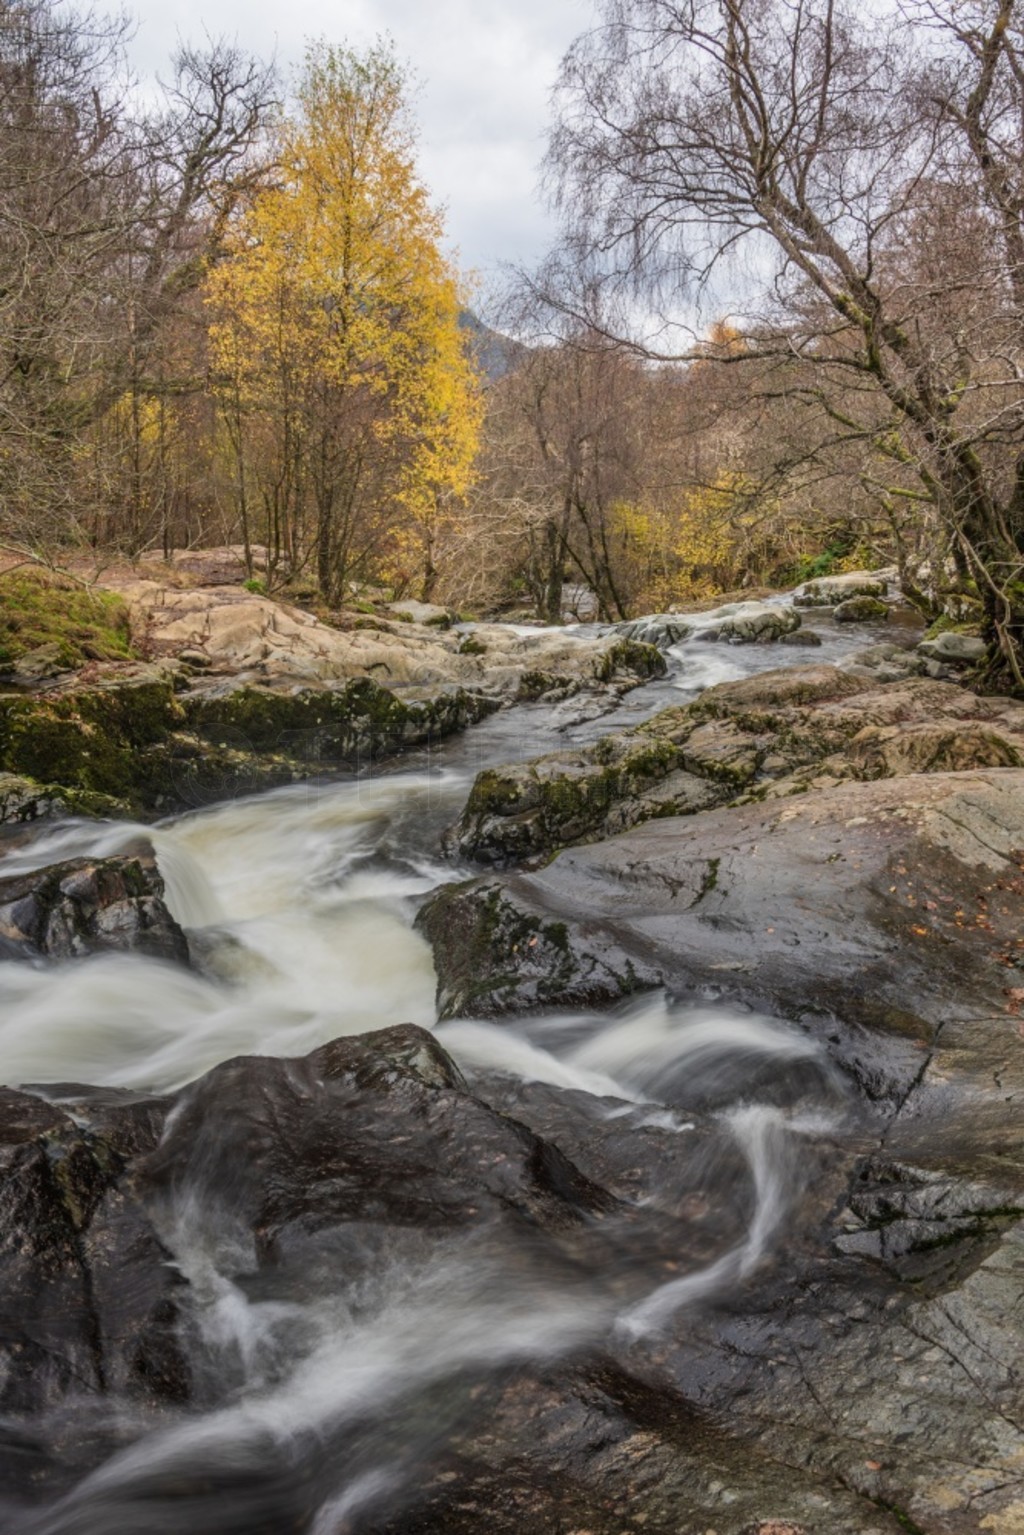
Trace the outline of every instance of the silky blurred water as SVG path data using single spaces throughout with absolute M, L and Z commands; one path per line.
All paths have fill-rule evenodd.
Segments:
M 750 1278 L 777 1240 L 807 1174 L 807 1147 L 836 1128 L 836 1086 L 816 1044 L 789 1024 L 737 1009 L 651 994 L 621 1012 L 436 1024 L 432 956 L 411 925 L 422 898 L 439 884 L 472 873 L 440 858 L 439 832 L 455 818 L 480 767 L 596 738 L 718 682 L 783 664 L 838 659 L 865 639 L 833 631 L 821 651 L 713 645 L 694 637 L 671 651 L 669 675 L 600 713 L 580 699 L 510 710 L 404 768 L 348 781 L 310 783 L 204 809 L 155 827 L 69 822 L 6 854 L 0 872 L 13 873 L 74 856 L 111 854 L 144 836 L 153 843 L 172 912 L 190 932 L 199 969 L 191 972 L 136 955 L 109 954 L 58 965 L 12 962 L 0 965 L 0 1058 L 6 1083 L 76 1082 L 159 1091 L 175 1090 L 236 1055 L 301 1056 L 331 1039 L 409 1022 L 432 1028 L 472 1082 L 490 1077 L 588 1095 L 609 1123 L 658 1126 L 686 1157 L 696 1099 L 713 1118 L 725 1162 L 745 1167 L 747 1220 L 741 1239 L 692 1272 L 632 1281 L 626 1301 L 612 1271 L 555 1275 L 525 1258 L 512 1274 L 506 1255 L 478 1237 L 437 1241 L 379 1263 L 370 1294 L 341 1275 L 323 1294 L 254 1299 L 232 1277 L 254 1260 L 192 1190 L 180 1189 L 160 1232 L 190 1290 L 203 1370 L 232 1384 L 210 1410 L 136 1420 L 127 1404 L 109 1406 L 115 1451 L 58 1501 L 34 1510 L 8 1508 L 5 1527 L 24 1535 L 204 1535 L 304 1528 L 317 1535 L 354 1530 L 411 1478 L 443 1430 L 443 1415 L 408 1412 L 408 1429 L 396 1428 L 400 1406 L 454 1378 L 599 1347 L 641 1349 L 693 1306 Z M 798 1069 L 821 1089 L 791 1106 L 763 1085 Z

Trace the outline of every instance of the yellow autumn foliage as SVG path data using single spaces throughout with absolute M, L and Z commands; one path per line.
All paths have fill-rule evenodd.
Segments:
M 482 410 L 479 388 L 458 321 L 463 297 L 457 272 L 441 250 L 443 227 L 416 175 L 401 69 L 383 45 L 361 54 L 320 44 L 309 50 L 294 116 L 281 121 L 278 174 L 249 201 L 231 230 L 228 259 L 210 273 L 206 295 L 214 381 L 236 458 L 243 519 L 287 570 L 314 568 L 323 596 L 336 602 L 352 574 L 377 574 L 400 553 L 426 576 L 441 508 L 452 505 L 470 485 Z
M 740 475 L 722 472 L 710 484 L 688 488 L 673 498 L 618 504 L 613 511 L 613 528 L 637 611 L 657 611 L 675 602 L 708 598 L 739 584 L 757 519 L 751 510 L 748 482 Z

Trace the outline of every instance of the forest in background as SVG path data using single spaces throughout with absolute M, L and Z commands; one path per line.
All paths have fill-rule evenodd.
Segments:
M 564 239 L 543 271 L 510 277 L 502 302 L 477 323 L 480 296 L 446 253 L 443 224 L 417 174 L 407 76 L 391 51 L 312 44 L 293 89 L 236 47 L 182 48 L 158 103 L 126 88 L 125 24 L 45 0 L 0 9 L 0 542 L 7 560 L 57 564 L 78 554 L 109 560 L 221 544 L 244 545 L 252 583 L 335 610 L 368 585 L 480 612 L 519 609 L 558 621 L 583 590 L 604 619 L 867 564 L 897 563 L 907 596 L 923 613 L 976 621 L 991 643 L 990 681 L 1023 688 L 1024 600 L 1024 53 L 1014 0 L 893 0 L 868 21 L 831 0 L 609 0 L 562 65 L 546 184 L 563 217 Z M 664 321 L 715 310 L 719 314 L 666 351 L 650 340 Z

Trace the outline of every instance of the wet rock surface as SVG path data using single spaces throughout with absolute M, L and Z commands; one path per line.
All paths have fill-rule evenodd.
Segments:
M 480 1535 L 900 1535 L 1019 1535 L 1024 1515 L 1024 1161 L 1018 1128 L 1024 1096 L 1024 710 L 943 682 L 813 666 L 728 682 L 630 732 L 478 778 L 467 852 L 529 867 L 441 886 L 418 918 L 436 956 L 443 1023 L 436 1036 L 410 1026 L 339 1038 L 306 1054 L 234 1057 L 174 1094 L 53 1083 L 0 1092 L 0 1401 L 0 1524 L 18 1535 Z M 77 861 L 0 883 L 7 945 L 63 955 L 136 941 L 162 892 L 146 850 Z M 171 695 L 180 731 L 225 754 L 240 723 L 269 743 L 283 725 L 262 695 L 196 690 Z M 311 716 L 313 691 L 293 695 L 290 729 L 345 732 L 352 721 Z M 309 862 L 338 808 L 325 805 L 299 855 Z M 370 842 L 336 847 L 379 880 Z M 611 1051 L 631 1040 L 631 1076 L 612 1077 Z M 217 1002 L 257 996 L 226 971 Z
M 246 1058 L 228 1062 L 177 1095 L 161 1098 L 67 1084 L 0 1092 L 0 1266 L 6 1303 L 0 1337 L 0 1406 L 7 1431 L 2 1496 L 46 1493 L 116 1441 L 117 1423 L 91 1424 L 87 1403 L 113 1408 L 135 1422 L 186 1401 L 199 1406 L 230 1399 L 234 1377 L 229 1356 L 220 1376 L 211 1375 L 200 1340 L 211 1319 L 210 1260 L 215 1251 L 231 1285 L 265 1306 L 291 1306 L 320 1292 L 327 1275 L 355 1307 L 384 1250 L 423 1256 L 453 1238 L 487 1239 L 469 1253 L 483 1267 L 496 1259 L 582 1286 L 580 1264 L 603 1224 L 618 1219 L 619 1199 L 583 1175 L 551 1142 L 472 1095 L 458 1070 L 430 1034 L 410 1026 L 334 1041 L 301 1060 Z M 132 1503 L 137 1484 L 121 1504 L 85 1503 L 83 1528 L 135 1530 L 146 1518 Z M 222 1510 L 201 1529 L 256 1528 Z M 172 1507 L 187 1508 L 189 1475 L 171 1495 Z M 471 1277 L 458 1260 L 452 1272 L 460 1284 Z M 268 1518 L 284 1517 L 271 1502 Z
M 537 1001 L 529 976 L 517 1000 L 505 947 L 488 963 L 488 941 L 496 905 L 506 932 L 559 929 L 562 985 L 567 1003 L 601 962 L 626 986 L 632 974 L 653 977 L 682 992 L 715 987 L 782 1011 L 842 1018 L 848 1027 L 840 1042 L 844 1062 L 874 1092 L 899 1100 L 919 1075 L 942 1026 L 989 1019 L 995 1055 L 1003 1049 L 1015 981 L 1024 973 L 1019 931 L 1024 889 L 1024 771 L 1013 769 L 846 783 L 769 805 L 750 804 L 637 827 L 617 838 L 565 852 L 539 871 L 453 886 L 432 898 L 419 918 L 423 930 L 435 933 L 441 1011 L 505 1012 Z M 543 999 L 551 1007 L 561 1000 L 554 986 Z M 462 980 L 468 970 L 474 978 L 471 999 Z M 443 913 L 435 927 L 434 901 Z
M 2 1088 L 0 1096 L 0 1276 L 5 1301 L 0 1332 L 0 1408 L 8 1428 L 0 1453 L 3 1490 L 31 1483 L 53 1449 L 35 1439 L 36 1416 L 76 1401 L 87 1415 L 90 1398 L 99 1401 L 108 1393 L 148 1402 L 185 1400 L 192 1390 L 190 1369 L 177 1330 L 182 1284 L 149 1217 L 135 1195 L 128 1170 L 131 1160 L 155 1147 L 163 1117 L 160 1106 L 109 1094 L 84 1127 L 78 1115 L 32 1094 Z
M 164 903 L 164 884 L 151 849 L 141 849 L 137 855 L 124 855 L 94 860 L 80 858 L 0 880 L 0 935 L 12 948 L 13 953 L 61 960 L 110 950 L 134 952 L 181 964 L 189 963 L 188 943 L 184 933 Z
M 981 699 L 957 686 L 913 677 L 878 686 L 870 673 L 815 667 L 782 670 L 708 689 L 693 705 L 665 710 L 635 729 L 605 738 L 575 753 L 560 753 L 483 772 L 477 778 L 459 822 L 446 835 L 449 851 L 486 863 L 509 863 L 612 834 L 650 820 L 697 813 L 749 799 L 789 795 L 849 779 L 868 780 L 896 775 L 1024 764 L 1024 706 L 1002 699 Z
M 692 1415 L 695 1435 L 725 1424 L 726 1455 L 707 1436 L 684 1488 L 672 1482 L 680 1466 L 664 1444 L 666 1417 L 643 1448 L 672 1491 L 680 1529 L 922 1530 L 931 1535 L 1016 1531 L 1024 1508 L 1024 1426 L 1019 1409 L 1024 1340 L 1019 1301 L 1024 1249 L 1024 1163 L 1017 1128 L 1024 1090 L 1020 1027 L 1024 982 L 1024 772 L 997 768 L 847 782 L 770 806 L 751 804 L 637 828 L 617 838 L 563 853 L 544 869 L 451 887 L 436 941 L 442 1008 L 476 1014 L 531 1004 L 537 995 L 528 975 L 517 1000 L 503 958 L 488 993 L 485 957 L 473 952 L 474 994 L 461 997 L 459 963 L 478 935 L 471 918 L 479 900 L 523 931 L 564 923 L 560 965 L 572 1001 L 572 955 L 583 978 L 617 949 L 620 968 L 646 966 L 683 995 L 728 996 L 797 1020 L 840 1064 L 862 1110 L 860 1141 L 846 1133 L 833 1163 L 818 1154 L 812 1181 L 819 1204 L 793 1223 L 784 1249 L 727 1298 L 692 1310 L 653 1347 L 630 1351 L 627 1369 L 641 1400 Z M 638 1136 L 580 1133 L 566 1092 L 540 1086 L 514 1092 L 520 1115 L 574 1149 L 591 1176 L 645 1187 Z M 743 1455 L 756 1457 L 758 1495 L 749 1503 Z M 669 1512 L 654 1493 L 645 1509 L 657 1529 Z M 793 1471 L 788 1487 L 774 1480 L 780 1465 Z M 707 1465 L 719 1465 L 712 1487 L 702 1479 Z M 676 1208 L 696 1209 L 679 1186 Z M 914 755 L 912 730 L 898 748 Z

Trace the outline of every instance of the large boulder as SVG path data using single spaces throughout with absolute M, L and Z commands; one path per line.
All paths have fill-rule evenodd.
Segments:
M 184 933 L 164 903 L 164 886 L 151 849 L 143 848 L 138 851 L 100 859 L 79 858 L 0 879 L 0 934 L 12 947 L 12 952 L 62 959 L 111 950 L 130 951 L 181 964 L 189 963 L 188 943 Z
M 801 616 L 793 608 L 770 603 L 743 602 L 724 606 L 712 613 L 703 615 L 699 636 L 705 640 L 718 640 L 736 643 L 764 643 L 778 640 L 800 628 Z
M 688 1113 L 686 1125 L 653 1123 L 648 1108 L 485 1075 L 468 1083 L 433 1037 L 408 1027 L 333 1042 L 301 1060 L 232 1060 L 172 1098 L 152 1099 L 65 1085 L 0 1096 L 0 1267 L 9 1301 L 0 1335 L 0 1399 L 8 1429 L 0 1459 L 6 1496 L 64 1493 L 56 1511 L 4 1509 L 9 1527 L 117 1531 L 188 1528 L 197 1535 L 269 1535 L 345 1521 L 366 1535 L 476 1535 L 482 1521 L 499 1535 L 652 1535 L 715 1529 L 721 1535 L 894 1535 L 914 1526 L 943 1535 L 1013 1531 L 1024 1436 L 1014 1414 L 1024 1182 L 1014 1154 L 964 1163 L 964 1144 L 946 1135 L 949 1098 L 932 1104 L 930 1155 L 901 1127 L 913 1101 L 838 1143 L 827 1130 L 791 1149 L 785 1240 L 746 1277 L 720 1262 L 751 1231 L 750 1172 L 721 1118 Z M 655 1286 L 703 1268 L 713 1277 L 707 1297 L 647 1339 L 616 1323 Z M 103 1473 L 67 1487 L 115 1449 L 123 1450 Z M 1004 1138 L 1020 1110 L 1015 1099 L 1001 1108 Z M 157 1429 L 125 1453 L 124 1438 Z
M 5 1496 L 60 1486 L 114 1448 L 125 1428 L 159 1427 L 176 1403 L 208 1408 L 231 1400 L 243 1362 L 230 1345 L 230 1293 L 240 1314 L 243 1294 L 294 1331 L 288 1355 L 316 1348 L 315 1311 L 303 1322 L 303 1304 L 312 1298 L 347 1301 L 350 1319 L 375 1302 L 374 1285 L 390 1283 L 386 1258 L 420 1267 L 434 1254 L 481 1305 L 499 1257 L 528 1274 L 570 1277 L 620 1203 L 578 1171 L 565 1155 L 525 1126 L 479 1101 L 433 1036 L 409 1026 L 336 1041 L 299 1060 L 244 1058 L 228 1062 L 173 1097 L 154 1098 L 64 1083 L 0 1094 L 0 1274 L 4 1300 L 0 1342 L 0 1408 L 10 1429 L 0 1454 Z M 78 1513 L 95 1530 L 137 1528 L 132 1498 L 139 1485 L 130 1474 L 84 1494 Z M 160 1495 L 187 1507 L 203 1481 L 222 1474 L 217 1445 L 169 1482 L 156 1472 Z M 188 1527 L 210 1531 L 289 1527 L 279 1510 L 270 1525 L 246 1523 L 245 1506 L 212 1509 L 209 1525 L 198 1497 Z M 285 1461 L 268 1448 L 271 1472 L 286 1479 Z M 316 1497 L 300 1475 L 290 1496 Z M 303 1455 L 323 1452 L 315 1436 Z M 490 1357 L 483 1333 L 476 1352 Z M 335 1474 L 329 1457 L 317 1473 Z M 258 1484 L 263 1465 L 247 1469 Z
M 22 1416 L 29 1428 L 35 1416 L 84 1395 L 96 1402 L 108 1395 L 139 1406 L 184 1400 L 191 1392 L 191 1372 L 178 1333 L 183 1282 L 126 1172 L 132 1159 L 155 1149 L 164 1117 L 161 1106 L 126 1094 L 94 1094 L 97 1101 L 86 1115 L 33 1094 L 0 1088 L 0 1290 L 3 1296 L 3 1321 L 0 1327 L 0 1409 L 9 1425 Z M 29 1437 L 6 1436 L 0 1462 L 8 1491 L 18 1479 L 30 1482 L 38 1470 Z
M 805 582 L 794 591 L 793 600 L 797 607 L 835 607 L 848 599 L 860 597 L 883 598 L 897 587 L 897 574 L 894 568 L 885 570 L 848 572 L 840 575 L 819 577 Z
M 871 1092 L 899 1099 L 919 1076 L 943 1029 L 970 1025 L 979 1033 L 979 1072 L 1002 1067 L 1005 1031 L 1021 961 L 1019 922 L 1024 881 L 1024 771 L 1018 768 L 851 782 L 774 803 L 716 809 L 691 818 L 646 823 L 606 842 L 565 851 L 540 870 L 448 888 L 427 902 L 418 923 L 434 943 L 441 1015 L 502 1013 L 526 1006 L 573 1004 L 598 975 L 606 996 L 634 989 L 640 977 L 690 994 L 708 986 L 785 1015 L 846 1022 L 836 1047 Z M 529 966 L 530 936 L 548 942 L 557 931 L 557 980 L 539 997 Z

